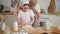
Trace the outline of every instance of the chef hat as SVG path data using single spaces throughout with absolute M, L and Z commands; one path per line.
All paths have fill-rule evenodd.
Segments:
M 31 0 L 20 0 L 21 3 L 25 2 L 29 2 Z
M 25 1 L 27 2 L 22 2 L 22 6 L 25 4 L 29 4 L 29 2 Z

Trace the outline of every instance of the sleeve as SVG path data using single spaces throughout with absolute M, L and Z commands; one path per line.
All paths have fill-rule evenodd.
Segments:
M 39 4 L 35 4 L 37 5 L 34 7 L 36 11 L 36 12 L 40 12 L 40 8 Z
M 36 16 L 35 15 L 31 9 L 30 11 L 30 16 L 32 17 Z

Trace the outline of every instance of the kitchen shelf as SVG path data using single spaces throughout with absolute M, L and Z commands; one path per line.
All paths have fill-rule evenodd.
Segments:
M 2 14 L 9 15 L 13 15 L 15 13 L 12 11 L 10 12 L 0 12 L 0 15 L 4 15 Z

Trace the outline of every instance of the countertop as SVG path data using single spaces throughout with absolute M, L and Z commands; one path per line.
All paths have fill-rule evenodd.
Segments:
M 7 11 L 5 12 L 0 12 L 0 16 L 1 14 L 12 15 L 15 13 L 12 11 L 8 11 L 10 12 Z M 49 14 L 40 13 L 43 15 L 60 15 L 60 12 L 56 12 L 54 13 L 47 13 Z
M 38 30 L 30 30 L 26 31 L 30 34 L 32 33 L 35 34 L 39 34 L 42 33 L 40 34 L 45 33 L 51 34 L 52 32 L 53 31 L 49 31 L 41 30 L 43 31 L 36 29 Z M 17 30 L 19 31 L 14 31 L 13 27 L 10 27 L 10 30 L 11 34 L 14 32 L 22 32 L 20 30 L 22 29 Z
M 0 12 L 0 15 L 4 15 L 2 14 L 9 15 L 13 15 L 15 13 L 11 11 L 12 12 Z

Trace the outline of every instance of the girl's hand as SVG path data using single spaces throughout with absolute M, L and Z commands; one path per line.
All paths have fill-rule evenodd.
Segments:
M 22 24 L 22 21 L 18 18 L 17 17 L 17 21 L 19 25 Z
M 27 23 L 27 25 L 33 25 L 31 23 Z

